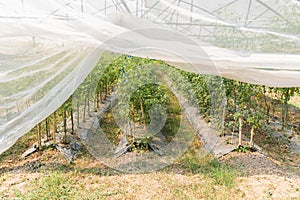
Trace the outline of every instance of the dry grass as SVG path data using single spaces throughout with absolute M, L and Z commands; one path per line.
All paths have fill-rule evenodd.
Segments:
M 60 154 L 55 149 L 47 149 L 40 153 L 36 153 L 22 161 L 17 161 L 17 159 L 13 162 L 7 160 L 3 157 L 4 161 L 1 163 L 0 174 L 0 198 L 3 199 L 225 199 L 232 194 L 236 197 L 242 197 L 244 193 L 233 187 L 236 175 L 230 173 L 235 171 L 233 171 L 221 164 L 209 156 L 199 157 L 201 144 L 197 139 L 192 144 L 191 148 L 177 161 L 163 170 L 151 173 L 137 174 L 124 174 L 106 167 L 89 155 L 87 151 L 82 151 L 74 164 L 68 164 Z M 225 181 L 224 177 L 230 178 Z
M 202 175 L 185 175 L 163 172 L 159 172 L 148 174 L 126 174 L 107 176 L 99 176 L 91 174 L 85 174 L 70 172 L 64 173 L 55 171 L 47 174 L 41 174 L 35 173 L 26 175 L 22 174 L 15 175 L 13 180 L 9 184 L 10 191 L 4 191 L 2 198 L 10 198 L 15 197 L 18 199 L 226 199 L 233 194 L 235 198 L 243 197 L 243 192 L 233 188 L 229 190 L 226 186 L 216 185 L 214 181 Z M 28 181 L 28 176 L 35 178 Z
M 295 199 L 300 198 L 300 178 L 273 175 L 258 175 L 247 177 L 237 177 L 239 173 L 226 165 L 222 164 L 208 154 L 206 154 L 200 149 L 201 145 L 197 139 L 192 144 L 190 149 L 177 161 L 172 165 L 157 172 L 140 174 L 124 174 L 106 167 L 90 156 L 87 152 L 83 151 L 74 164 L 68 164 L 60 154 L 56 150 L 48 149 L 40 153 L 33 154 L 25 160 L 17 162 L 2 162 L 0 170 L 0 199 L 114 199 L 226 199 Z M 270 191 L 273 196 L 270 196 Z

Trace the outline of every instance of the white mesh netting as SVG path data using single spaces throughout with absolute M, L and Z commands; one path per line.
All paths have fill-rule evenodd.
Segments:
M 192 72 L 217 75 L 250 83 L 281 87 L 291 87 L 300 86 L 299 72 L 300 68 L 300 3 L 295 0 L 220 0 L 216 1 L 204 0 L 55 0 L 48 1 L 36 0 L 12 0 L 8 1 L 0 0 L 0 143 L 0 153 L 6 150 L 20 137 L 55 110 L 67 99 L 90 72 L 101 56 L 104 50 L 163 60 L 181 69 Z

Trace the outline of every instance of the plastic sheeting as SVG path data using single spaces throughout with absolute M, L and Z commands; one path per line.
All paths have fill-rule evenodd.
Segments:
M 34 0 L 12 0 L 8 1 L 0 0 L 0 7 L 0 153 L 6 150 L 20 137 L 55 110 L 67 99 L 90 72 L 100 58 L 103 51 L 109 51 L 163 60 L 178 68 L 192 72 L 217 75 L 250 83 L 281 87 L 289 87 L 300 86 L 299 72 L 300 66 L 300 27 L 300 15 L 299 2 L 295 0 L 220 0 L 216 1 L 202 0 L 97 0 L 54 0 L 50 1 Z

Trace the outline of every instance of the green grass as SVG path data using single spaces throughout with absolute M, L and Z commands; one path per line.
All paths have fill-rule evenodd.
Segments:
M 25 195 L 17 194 L 15 195 L 20 199 L 69 199 L 70 195 L 72 195 L 76 192 L 75 188 L 72 187 L 73 181 L 71 180 L 66 176 L 59 172 L 51 172 L 50 174 L 38 180 L 34 181 L 33 180 L 32 186 L 33 184 L 35 189 L 29 190 L 29 193 Z
M 119 191 L 102 191 L 101 187 L 97 189 L 92 190 L 92 191 L 87 188 L 84 182 L 76 181 L 76 180 L 80 174 L 73 174 L 65 173 L 58 171 L 52 171 L 47 175 L 31 182 L 30 186 L 26 189 L 28 190 L 26 194 L 22 194 L 20 191 L 16 190 L 14 194 L 16 199 L 23 200 L 47 199 L 48 200 L 80 200 L 87 199 L 85 200 L 99 199 L 103 199 L 108 196 L 112 196 L 118 194 Z
M 222 185 L 227 186 L 225 187 L 232 188 L 235 184 L 235 180 L 237 176 L 237 172 L 228 166 L 224 164 L 221 164 L 217 159 L 213 159 L 213 160 L 203 167 L 200 171 L 203 173 L 208 175 L 208 176 L 214 180 L 215 184 Z
M 179 161 L 181 165 L 182 166 L 187 169 L 188 172 L 192 174 L 199 174 L 203 175 L 208 178 L 211 178 L 215 184 L 225 186 L 229 188 L 233 188 L 235 185 L 235 180 L 239 174 L 237 171 L 225 164 L 220 163 L 218 160 L 211 155 L 207 154 L 202 150 L 196 149 L 195 144 L 193 145 L 192 143 L 192 145 L 188 151 L 181 157 Z M 200 156 L 200 155 L 204 155 L 205 156 Z

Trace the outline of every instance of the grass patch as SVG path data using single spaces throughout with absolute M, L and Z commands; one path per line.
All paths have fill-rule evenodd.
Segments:
M 75 183 L 65 175 L 59 172 L 54 171 L 38 180 L 34 181 L 33 181 L 31 185 L 35 187 L 29 190 L 29 192 L 25 195 L 18 193 L 15 194 L 18 199 L 25 199 L 23 200 L 32 199 L 68 199 L 76 193 L 76 189 L 71 186 Z
M 84 174 L 75 172 L 65 173 L 58 171 L 53 171 L 48 174 L 38 179 L 33 180 L 29 182 L 26 186 L 26 190 L 21 191 L 15 188 L 13 190 L 14 199 L 23 200 L 41 199 L 54 200 L 60 199 L 61 200 L 82 200 L 115 199 L 115 197 L 121 197 L 125 195 L 122 187 L 111 187 L 111 185 L 101 184 L 98 176 L 89 176 L 89 178 L 85 178 Z
M 216 159 L 213 159 L 213 160 L 204 166 L 203 165 L 200 169 L 200 172 L 207 175 L 214 180 L 215 184 L 219 185 L 223 185 L 229 188 L 232 188 L 235 184 L 235 180 L 237 176 L 237 172 L 233 169 L 226 165 L 221 163 Z
M 215 184 L 225 186 L 229 188 L 233 188 L 235 184 L 235 180 L 239 173 L 229 166 L 221 163 L 215 158 L 211 155 L 200 149 L 200 143 L 196 140 L 195 139 L 191 146 L 188 150 L 179 160 L 180 165 L 185 168 L 187 173 L 194 174 L 201 174 L 207 177 L 212 179 Z
M 179 103 L 176 97 L 173 93 L 169 92 L 168 94 L 170 97 L 170 102 L 167 106 L 167 111 L 168 115 L 167 118 L 166 123 L 162 129 L 161 131 L 162 133 L 166 138 L 167 142 L 171 142 L 173 138 L 176 134 L 178 131 L 180 125 L 181 119 L 181 108 Z
M 101 127 L 103 131 L 109 140 L 112 142 L 116 145 L 120 144 L 119 143 L 120 138 L 121 140 L 122 131 L 118 125 L 117 125 L 112 113 L 113 112 L 110 112 L 104 115 L 103 123 L 101 123 Z

